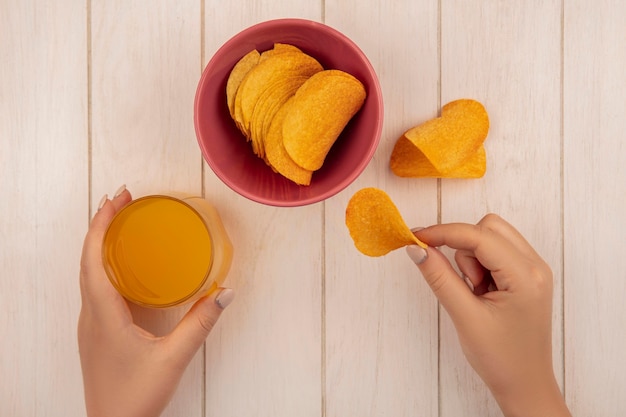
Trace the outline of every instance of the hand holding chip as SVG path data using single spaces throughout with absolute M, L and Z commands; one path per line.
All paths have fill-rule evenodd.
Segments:
M 426 280 L 454 323 L 464 353 L 469 363 L 489 387 L 505 415 L 534 415 L 570 416 L 561 394 L 553 372 L 551 341 L 552 275 L 550 268 L 515 228 L 496 215 L 487 215 L 477 225 L 463 224 L 442 224 L 415 231 L 418 238 L 429 245 L 427 250 L 415 245 L 407 246 L 407 252 L 418 266 Z M 443 254 L 438 249 L 439 245 L 456 249 L 455 260 L 461 273 L 471 284 L 466 285 Z

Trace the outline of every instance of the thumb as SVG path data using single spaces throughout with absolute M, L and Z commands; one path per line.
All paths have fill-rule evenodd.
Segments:
M 192 358 L 205 341 L 207 337 L 223 311 L 234 299 L 234 291 L 229 288 L 218 288 L 217 290 L 197 301 L 192 307 L 184 316 L 167 338 L 172 350 L 177 358 L 187 364 Z
M 445 256 L 437 249 L 430 246 L 424 249 L 416 245 L 410 245 L 406 247 L 407 255 L 416 263 L 424 278 L 441 304 L 446 310 L 455 323 L 461 322 L 472 310 L 474 304 L 479 302 L 476 298 L 453 268 Z

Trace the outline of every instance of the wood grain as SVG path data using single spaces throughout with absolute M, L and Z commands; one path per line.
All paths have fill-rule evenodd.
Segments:
M 624 69 L 626 58 L 626 3 L 606 0 L 590 4 L 583 1 L 565 2 L 564 63 L 564 147 L 563 151 L 565 184 L 564 190 L 565 264 L 565 332 L 566 396 L 574 415 L 614 416 L 626 413 L 626 399 L 623 394 L 626 383 L 626 362 L 623 355 L 626 350 L 626 308 L 623 299 L 626 292 L 626 259 L 622 253 L 626 228 L 626 179 L 624 133 L 626 129 L 626 79 Z
M 561 10 L 558 2 L 507 2 L 454 1 L 442 3 L 442 104 L 463 97 L 475 98 L 484 104 L 490 116 L 490 132 L 485 144 L 488 160 L 487 172 L 484 178 L 477 180 L 442 180 L 441 222 L 476 222 L 489 212 L 495 212 L 513 224 L 525 236 L 552 268 L 554 276 L 553 347 L 556 374 L 562 376 L 562 315 L 561 292 L 562 272 L 561 187 L 561 142 L 560 131 L 561 109 L 560 90 Z M 484 385 L 465 361 L 457 340 L 456 333 L 447 314 L 443 313 L 441 336 L 442 416 L 474 415 L 489 416 L 501 415 L 497 405 Z
M 325 405 L 326 415 L 330 417 L 351 415 L 368 416 L 392 415 L 397 416 L 438 415 L 437 303 L 418 271 L 402 249 L 382 258 L 368 258 L 356 250 L 345 225 L 345 209 L 352 194 L 362 187 L 376 186 L 388 193 L 410 226 L 426 226 L 437 222 L 437 180 L 414 180 L 397 178 L 389 170 L 389 160 L 395 141 L 405 130 L 436 115 L 438 103 L 438 64 L 437 1 L 422 2 L 419 8 L 413 7 L 409 1 L 373 4 L 368 7 L 357 1 L 327 1 L 325 22 L 349 36 L 368 56 L 379 76 L 385 105 L 385 119 L 379 147 L 369 166 L 354 184 L 325 203 Z
M 67 0 L 48 2 L 5 0 L 0 8 L 0 196 L 0 416 L 85 415 L 76 336 L 76 322 L 80 306 L 78 267 L 82 241 L 91 215 L 100 198 L 125 183 L 135 196 L 158 192 L 179 191 L 204 195 L 216 205 L 236 247 L 233 269 L 225 284 L 235 289 L 237 296 L 193 361 L 164 416 L 417 416 L 501 415 L 487 390 L 465 362 L 449 319 L 402 250 L 377 259 L 362 256 L 354 248 L 343 222 L 347 199 L 361 187 L 376 186 L 388 192 L 411 227 L 451 221 L 477 222 L 486 212 L 497 212 L 514 223 L 551 265 L 555 276 L 554 333 L 554 367 L 574 415 L 614 416 L 626 413 L 625 317 L 626 262 L 620 253 L 626 228 L 625 118 L 626 6 L 621 0 L 496 2 L 427 0 L 386 2 L 254 0 L 114 1 L 103 2 Z M 263 206 L 240 197 L 220 182 L 202 160 L 193 129 L 193 99 L 201 71 L 220 44 L 250 24 L 281 17 L 301 17 L 325 22 L 351 37 L 369 57 L 379 76 L 385 100 L 385 121 L 379 149 L 365 172 L 353 185 L 324 203 L 289 210 Z M 476 181 L 410 180 L 393 177 L 387 165 L 394 142 L 403 131 L 437 115 L 442 104 L 460 97 L 472 97 L 485 103 L 493 124 L 487 141 L 488 175 Z M 133 311 L 138 321 L 159 335 L 168 332 L 184 311 Z
M 233 416 L 295 416 L 312 417 L 321 415 L 321 345 L 321 305 L 323 225 L 323 204 L 295 208 L 279 208 L 266 206 L 247 200 L 225 186 L 207 166 L 205 170 L 205 197 L 214 202 L 221 214 L 235 246 L 233 266 L 225 284 L 235 289 L 236 298 L 226 311 L 209 337 L 206 348 L 206 415 Z M 241 30 L 260 21 L 289 16 L 320 21 L 322 8 L 320 2 L 294 2 L 282 0 L 278 1 L 228 2 L 207 2 L 205 14 L 205 64 L 222 44 Z
M 125 184 L 135 197 L 155 193 L 179 192 L 200 195 L 202 191 L 202 164 L 193 129 L 193 102 L 200 64 L 200 4 L 196 1 L 92 2 L 91 16 L 92 130 L 92 206 L 96 206 L 101 196 L 107 192 L 110 196 L 121 184 Z M 202 351 L 197 354 L 184 375 L 177 394 L 163 416 L 199 416 L 203 414 L 204 402 L 203 384 L 204 376 L 204 357 Z M 168 334 L 187 308 L 163 311 L 133 308 L 133 312 L 138 323 L 156 334 Z
M 84 412 L 82 382 L 77 352 L 76 325 L 80 302 L 78 287 L 78 268 L 82 239 L 86 231 L 88 200 L 87 139 L 87 51 L 84 8 L 77 7 L 78 2 L 54 3 L 43 9 L 38 2 L 11 2 L 2 5 L 0 15 L 0 47 L 3 57 L 0 73 L 0 204 L 0 335 L 0 416 L 47 415 L 61 410 L 68 415 L 80 415 Z

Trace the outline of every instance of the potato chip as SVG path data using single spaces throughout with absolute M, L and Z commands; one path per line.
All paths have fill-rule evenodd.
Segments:
M 250 122 L 250 138 L 254 153 L 265 160 L 264 140 L 272 120 L 285 102 L 295 94 L 298 89 L 308 78 L 307 76 L 297 76 L 286 77 L 276 81 L 271 85 L 268 86 L 258 98 L 251 115 Z
M 312 171 L 307 170 L 299 166 L 290 158 L 285 149 L 283 144 L 282 129 L 283 122 L 293 103 L 293 97 L 282 106 L 273 119 L 271 125 L 265 138 L 265 143 L 266 159 L 268 163 L 275 171 L 299 185 L 310 185 L 312 175 Z
M 239 60 L 232 69 L 227 82 L 226 88 L 227 98 L 227 102 L 230 114 L 234 119 L 234 106 L 236 93 L 245 75 L 259 62 L 260 56 L 259 52 L 256 50 L 252 50 Z
M 336 70 L 324 70 L 319 62 L 293 45 L 276 43 L 272 49 L 259 53 L 255 50 L 245 55 L 234 67 L 227 82 L 227 103 L 231 117 L 241 132 L 251 144 L 253 152 L 262 159 L 274 170 L 299 185 L 309 185 L 313 172 L 321 167 L 330 149 L 348 122 L 361 107 L 365 99 L 365 90 L 362 84 L 350 74 Z M 287 141 L 299 161 L 290 155 L 286 147 Z
M 364 86 L 358 79 L 342 71 L 336 70 L 326 70 L 317 73 L 310 77 L 296 92 L 291 110 L 285 119 L 283 127 L 283 139 L 285 148 L 292 159 L 303 168 L 313 171 L 318 170 L 322 165 L 330 149 L 350 120 L 363 105 L 366 95 Z
M 303 52 L 295 46 L 288 44 L 279 43 L 275 43 L 272 50 L 268 50 L 263 52 L 260 57 L 260 61 L 263 61 L 270 57 L 271 57 L 283 52 Z
M 376 257 L 384 255 L 391 251 L 404 246 L 415 244 L 427 249 L 427 244 L 420 241 L 409 229 L 398 210 L 388 195 L 382 190 L 375 188 L 364 188 L 355 193 L 350 200 L 346 209 L 346 225 L 357 249 L 365 255 Z
M 237 122 L 241 125 L 244 135 L 249 138 L 250 136 L 250 122 L 253 111 L 257 101 L 264 91 L 276 82 L 282 79 L 293 77 L 300 77 L 304 76 L 309 77 L 323 69 L 317 60 L 301 52 L 293 51 L 286 51 L 270 57 L 260 62 L 249 71 L 241 82 L 236 94 L 235 101 L 235 117 Z
M 402 177 L 470 178 L 482 177 L 486 170 L 486 155 L 483 143 L 487 136 L 489 128 L 489 120 L 488 115 L 482 104 L 474 100 L 468 99 L 462 99 L 448 103 L 443 107 L 441 117 L 430 120 L 405 132 L 397 141 L 390 159 L 390 167 L 395 174 Z

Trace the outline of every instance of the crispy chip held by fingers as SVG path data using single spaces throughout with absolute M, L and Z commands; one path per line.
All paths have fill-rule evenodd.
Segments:
M 391 251 L 404 246 L 416 244 L 426 249 L 427 245 L 419 240 L 411 231 L 404 221 L 396 206 L 385 192 L 376 188 L 364 188 L 355 193 L 350 200 L 346 209 L 346 225 L 357 249 L 365 255 L 376 257 L 384 255 Z

